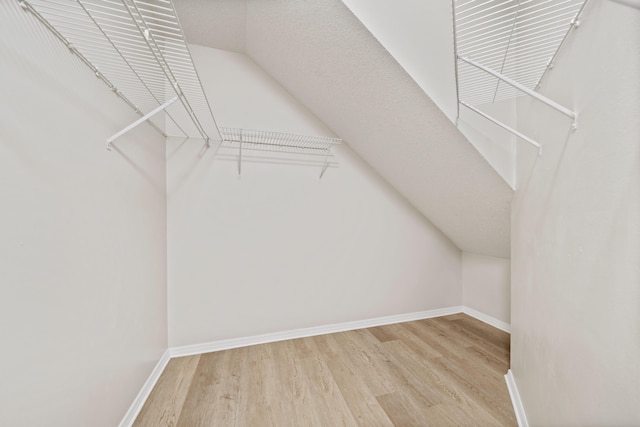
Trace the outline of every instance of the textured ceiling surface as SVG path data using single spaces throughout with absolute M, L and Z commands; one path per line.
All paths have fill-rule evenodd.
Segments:
M 340 0 L 247 0 L 245 12 L 245 52 L 258 64 L 325 123 L 462 250 L 491 256 L 510 257 L 510 204 L 514 193 L 511 189 L 375 38 Z M 197 22 L 181 18 L 189 41 L 213 47 L 214 44 L 188 38 Z
M 189 43 L 237 52 L 244 52 L 245 42 L 245 0 L 173 0 L 176 11 L 182 25 L 185 36 Z

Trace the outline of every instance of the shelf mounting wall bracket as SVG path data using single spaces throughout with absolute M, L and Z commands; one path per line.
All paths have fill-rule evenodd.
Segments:
M 161 103 L 175 95 L 181 107 L 173 107 L 170 115 L 167 109 L 167 119 L 175 125 L 171 132 L 179 132 L 188 137 L 202 138 L 208 147 L 212 144 L 210 135 L 219 137 L 219 130 L 200 80 L 172 0 L 17 0 L 24 10 L 32 14 L 99 78 L 118 96 L 126 102 L 143 119 L 107 140 L 107 148 L 121 135 L 143 121 L 147 122 L 166 137 L 162 124 L 157 124 L 153 115 L 167 107 Z
M 573 120 L 574 126 L 577 118 L 576 113 L 537 92 L 532 90 L 510 78 L 477 62 L 465 57 L 458 55 L 458 60 L 462 61 L 487 73 L 493 76 L 515 88 L 567 116 Z
M 112 144 L 116 139 L 125 134 L 142 123 L 146 121 L 159 112 L 164 110 L 179 99 L 177 96 L 157 107 L 153 110 L 148 113 L 118 132 L 107 139 L 107 144 L 106 146 L 107 150 L 111 150 Z
M 538 154 L 541 155 L 542 153 L 542 146 L 537 142 L 518 131 L 505 124 L 483 112 L 477 109 L 463 101 L 460 101 L 459 103 L 472 111 L 509 132 L 526 142 L 534 146 L 538 149 Z
M 269 151 L 322 156 L 322 168 L 320 172 L 320 179 L 329 167 L 329 158 L 331 155 L 331 148 L 342 143 L 342 139 L 330 137 L 302 135 L 268 131 L 221 127 L 222 144 L 227 143 L 238 144 L 237 165 L 238 175 L 241 175 L 243 150 L 250 151 L 254 150 Z
M 556 58 L 573 30 L 578 27 L 580 17 L 588 0 L 537 1 L 525 0 L 502 0 L 498 1 L 476 0 L 452 0 L 453 15 L 454 57 L 459 118 L 461 105 L 465 107 L 535 147 L 541 152 L 541 144 L 517 131 L 514 125 L 508 125 L 485 113 L 483 107 L 526 95 L 572 119 L 571 130 L 577 130 L 577 113 L 536 91 L 540 86 L 544 75 L 552 69 Z

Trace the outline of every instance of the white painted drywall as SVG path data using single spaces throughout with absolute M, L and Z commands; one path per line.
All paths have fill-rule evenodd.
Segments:
M 427 1 L 407 0 L 399 2 L 391 2 L 387 0 L 344 0 L 342 1 L 397 62 L 451 121 L 457 124 L 460 130 L 499 174 L 513 187 L 515 163 L 512 155 L 514 140 L 511 135 L 472 112 L 461 110 L 460 120 L 456 121 L 458 117 L 455 70 L 452 3 L 445 1 Z M 188 41 L 195 44 L 239 52 L 245 52 L 246 8 L 246 0 L 175 0 L 175 5 Z M 271 32 L 284 24 L 280 23 L 273 28 L 265 27 L 259 32 L 259 37 L 269 38 Z M 322 6 L 316 2 L 313 6 L 315 15 L 320 16 Z M 497 113 L 496 118 L 510 124 L 509 118 Z M 342 26 L 338 31 L 347 32 L 353 29 Z M 269 7 L 274 3 L 260 2 L 263 7 Z M 314 37 L 308 36 L 300 38 L 303 42 Z M 491 110 L 503 108 L 490 105 Z M 258 13 L 257 18 L 262 19 L 263 13 Z M 345 8 L 329 6 L 336 10 Z M 169 110 L 178 110 L 175 106 Z
M 247 24 L 246 47 L 248 55 L 334 131 L 349 142 L 349 146 L 367 162 L 462 250 L 494 256 L 509 256 L 509 221 L 512 190 L 406 72 L 340 0 L 319 0 L 312 2 L 277 0 L 267 2 L 247 1 Z
M 0 424 L 8 426 L 34 426 L 73 427 L 117 425 L 167 346 L 166 300 L 165 163 L 163 138 L 146 124 L 116 142 L 112 153 L 105 150 L 105 139 L 138 117 L 61 44 L 14 2 L 0 2 L 0 278 L 2 285 L 0 301 Z
M 462 302 L 463 306 L 470 308 L 508 325 L 510 321 L 510 263 L 509 259 L 463 252 L 462 257 Z
M 455 122 L 457 115 L 457 108 L 452 3 L 448 1 L 431 1 L 409 0 L 391 2 L 387 0 L 342 0 L 356 17 L 357 17 L 429 96 L 451 121 Z
M 461 300 L 461 253 L 448 239 L 392 189 L 346 146 L 337 149 L 330 168 L 319 181 L 319 164 L 301 164 L 306 158 L 245 152 L 242 175 L 238 177 L 235 152 L 223 149 L 214 160 L 214 149 L 202 150 L 202 141 L 183 141 L 171 139 L 167 147 L 170 346 L 178 346 L 459 305 Z M 191 45 L 195 61 L 221 125 L 330 136 L 330 131 L 264 73 L 247 56 Z
M 578 112 L 578 130 L 572 133 L 568 118 L 552 110 L 525 100 L 518 105 L 519 127 L 539 139 L 543 145 L 543 155 L 537 158 L 534 150 L 519 149 L 519 186 L 513 208 L 512 289 L 512 328 L 511 365 L 530 425 L 629 425 L 640 425 L 640 267 L 640 11 L 611 1 L 593 1 L 588 4 L 578 29 L 570 36 L 553 69 L 543 80 L 542 94 Z
M 508 184 L 514 189 L 516 188 L 516 165 L 515 158 L 518 145 L 527 143 L 517 139 L 514 135 L 464 106 L 460 106 L 460 117 L 457 123 L 459 129 L 466 136 L 470 142 L 493 167 Z M 495 103 L 476 106 L 476 108 L 493 118 L 512 128 L 516 129 L 516 99 L 499 100 Z
M 461 106 L 459 116 L 457 102 L 452 1 L 431 1 L 409 0 L 391 2 L 387 0 L 342 0 L 346 5 L 416 82 L 421 88 L 459 129 L 511 187 L 514 188 L 515 165 L 513 154 L 515 140 L 512 135 L 483 118 Z M 482 106 L 481 110 L 508 125 L 515 127 L 515 103 L 511 100 Z
M 245 39 L 245 12 L 246 6 L 244 0 L 173 0 L 173 4 L 181 23 L 188 42 L 203 45 L 210 45 L 215 48 L 239 52 L 244 51 Z

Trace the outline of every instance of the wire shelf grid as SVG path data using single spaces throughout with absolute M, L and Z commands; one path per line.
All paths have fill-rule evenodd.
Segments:
M 342 144 L 342 140 L 338 138 L 318 136 L 314 136 L 294 134 L 259 130 L 255 130 L 236 128 L 221 127 L 220 129 L 223 141 L 235 143 L 245 143 L 257 145 L 261 145 L 304 150 L 316 150 L 325 151 L 336 145 Z
M 314 136 L 258 130 L 235 128 L 221 127 L 222 145 L 228 147 L 237 145 L 238 153 L 238 173 L 241 173 L 242 156 L 243 150 L 254 150 L 287 153 L 298 154 L 309 154 L 322 156 L 323 162 L 320 177 L 322 177 L 327 168 L 332 148 L 342 143 L 341 139 L 332 137 Z
M 455 27 L 456 53 L 457 57 L 469 58 L 519 83 L 530 90 L 535 90 L 540 84 L 544 75 L 551 67 L 557 53 L 569 33 L 576 25 L 587 0 L 453 0 Z M 457 64 L 458 95 L 460 100 L 472 105 L 482 105 L 519 96 L 523 93 L 482 70 L 458 59 Z
M 197 73 L 172 2 L 167 0 L 19 0 L 23 8 L 31 12 L 119 96 L 142 117 L 157 110 L 161 106 L 166 105 L 169 98 L 177 97 L 182 108 L 166 107 L 167 116 L 185 136 L 202 138 L 207 141 L 220 138 L 218 127 Z M 164 124 L 155 116 L 146 119 L 163 134 Z

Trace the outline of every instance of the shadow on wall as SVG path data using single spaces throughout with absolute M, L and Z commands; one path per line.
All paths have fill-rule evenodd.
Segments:
M 318 169 L 319 174 L 323 173 L 327 167 L 337 167 L 338 163 L 333 153 L 325 150 L 307 149 L 292 147 L 262 145 L 258 144 L 244 143 L 240 149 L 240 144 L 227 141 L 223 141 L 218 148 L 217 158 L 222 161 L 231 161 L 238 162 L 239 166 L 245 163 L 261 163 L 285 165 L 314 167 Z
M 237 173 L 241 175 L 245 164 L 268 164 L 290 166 L 301 166 L 316 170 L 317 175 L 320 179 L 327 170 L 338 168 L 339 163 L 333 152 L 322 149 L 314 149 L 276 145 L 271 145 L 247 143 L 243 143 L 241 148 L 237 142 L 225 141 L 213 143 L 209 148 L 201 138 L 190 138 L 168 137 L 167 161 L 180 157 L 183 153 L 192 157 L 189 167 L 184 168 L 184 172 L 177 186 L 186 181 L 197 167 L 203 161 L 211 167 L 215 161 L 236 163 Z M 187 144 L 198 144 L 203 144 L 196 154 L 189 150 L 183 150 Z

